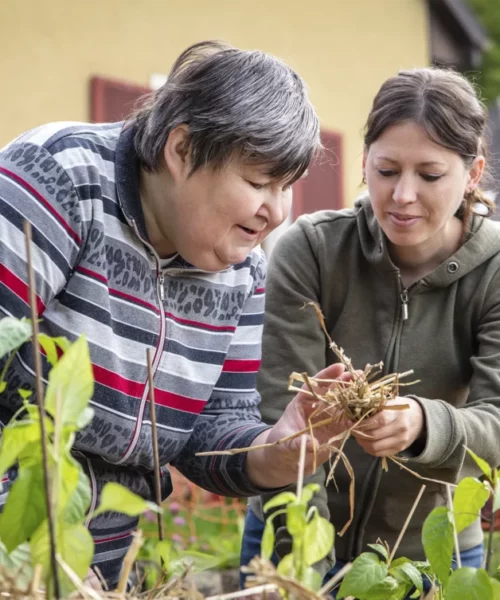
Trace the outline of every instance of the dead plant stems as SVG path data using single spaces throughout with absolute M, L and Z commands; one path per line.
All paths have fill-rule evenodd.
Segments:
M 25 220 L 24 224 L 27 264 L 27 272 L 29 292 L 29 300 L 33 333 L 33 339 L 36 397 L 39 415 L 40 425 L 45 495 L 49 536 L 50 559 L 53 576 L 55 598 L 58 600 L 61 596 L 57 564 L 56 541 L 53 508 L 50 485 L 50 476 L 47 441 L 45 424 L 44 391 L 42 377 L 41 356 L 38 336 L 39 332 L 36 291 L 36 286 L 31 252 L 32 230 L 31 223 Z

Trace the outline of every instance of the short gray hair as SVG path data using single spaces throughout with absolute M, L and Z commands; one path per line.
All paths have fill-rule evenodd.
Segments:
M 159 171 L 163 165 L 163 151 L 170 132 L 183 123 L 189 128 L 189 147 L 191 154 L 192 172 L 204 166 L 220 168 L 236 154 L 249 163 L 263 165 L 272 178 L 292 183 L 302 176 L 312 159 L 320 148 L 319 121 L 307 94 L 304 82 L 298 74 L 279 59 L 259 51 L 244 51 L 221 42 L 208 41 L 193 45 L 183 52 L 173 66 L 165 84 L 150 95 L 131 119 L 136 128 L 135 148 L 143 167 L 150 172 Z

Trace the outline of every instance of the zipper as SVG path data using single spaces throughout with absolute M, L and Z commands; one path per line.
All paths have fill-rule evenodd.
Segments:
M 160 311 L 160 327 L 157 347 L 155 348 L 152 363 L 153 378 L 158 368 L 163 352 L 165 344 L 166 320 L 163 304 L 165 295 L 164 282 L 164 272 L 161 268 L 160 263 L 160 258 L 152 246 L 141 237 L 134 220 L 130 221 L 136 234 L 141 241 L 151 252 L 155 259 L 157 271 L 157 298 Z M 149 378 L 147 375 L 136 420 L 135 428 L 127 449 L 120 459 L 113 464 L 123 464 L 131 455 L 137 446 L 140 436 L 142 428 L 144 414 L 149 395 Z
M 378 489 L 382 472 L 380 465 L 382 460 L 376 457 L 368 471 L 364 487 L 365 493 L 362 499 L 362 507 L 360 511 L 360 516 L 354 529 L 352 536 L 349 540 L 348 551 L 352 559 L 359 555 L 362 550 L 362 543 L 365 529 L 372 512 Z M 409 317 L 409 288 L 405 288 L 399 274 L 398 276 L 398 285 L 400 309 L 395 326 L 395 331 L 394 336 L 391 340 L 384 362 L 383 374 L 385 375 L 393 372 L 398 369 L 399 357 L 399 344 L 403 329 L 404 323 Z M 367 492 L 369 488 L 371 489 L 370 496 L 366 502 Z

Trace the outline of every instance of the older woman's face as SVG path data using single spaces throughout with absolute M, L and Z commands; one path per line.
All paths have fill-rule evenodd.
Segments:
M 222 170 L 214 170 L 210 167 L 201 168 L 177 184 L 174 203 L 164 217 L 176 226 L 168 226 L 170 240 L 175 248 L 187 261 L 201 269 L 209 271 L 217 271 L 244 261 L 253 248 L 262 242 L 265 237 L 285 220 L 291 208 L 291 189 L 282 183 L 271 179 L 262 168 L 234 159 Z

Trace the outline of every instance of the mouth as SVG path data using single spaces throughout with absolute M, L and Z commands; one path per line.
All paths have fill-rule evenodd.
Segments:
M 404 214 L 391 212 L 390 211 L 389 216 L 394 223 L 400 226 L 409 227 L 417 222 L 422 218 L 417 215 Z
M 239 225 L 238 224 L 238 228 L 248 237 L 252 237 L 250 238 L 255 239 L 260 233 L 261 232 L 250 228 Z

